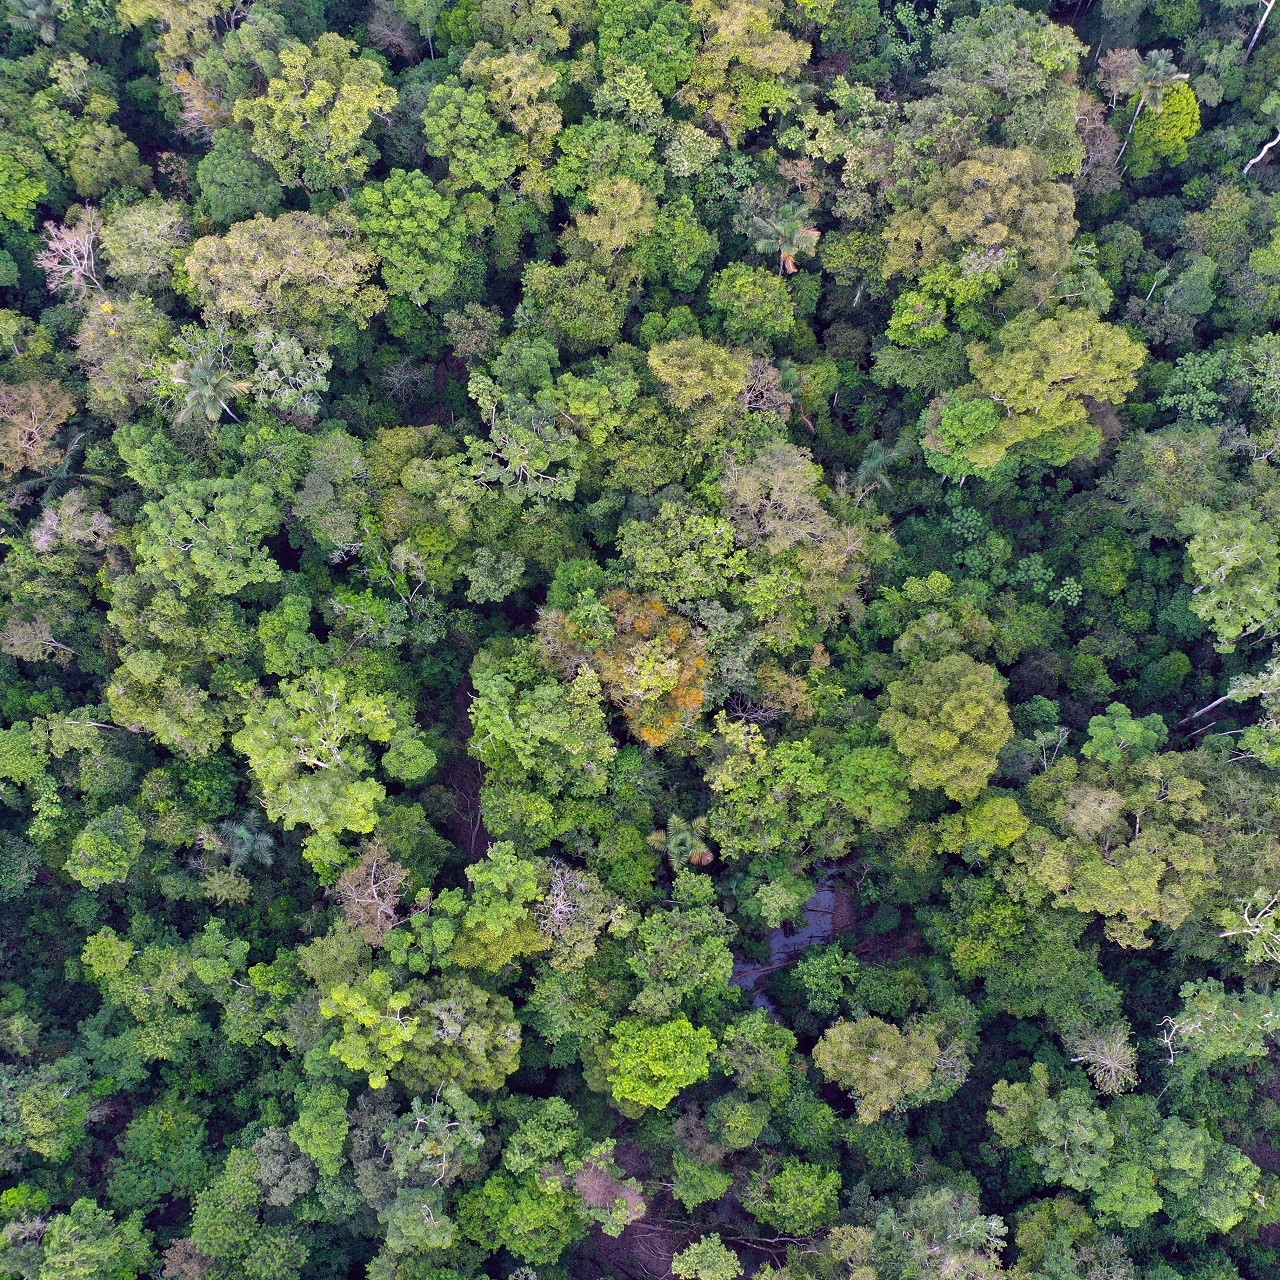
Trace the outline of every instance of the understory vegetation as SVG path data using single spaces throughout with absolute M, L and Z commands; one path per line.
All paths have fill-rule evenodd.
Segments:
M 0 42 L 0 1276 L 18 1280 L 1156 1280 L 1264 1280 L 1280 1272 L 1280 18 L 1245 0 L 1088 0 L 1057 6 L 934 0 L 4 0 Z

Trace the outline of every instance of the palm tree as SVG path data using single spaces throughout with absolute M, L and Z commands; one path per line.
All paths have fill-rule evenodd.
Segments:
M 685 864 L 700 866 L 709 865 L 714 859 L 714 854 L 703 838 L 707 829 L 707 818 L 701 814 L 688 822 L 676 813 L 668 817 L 666 827 L 652 832 L 647 839 L 650 846 L 661 852 L 665 852 L 675 868 Z
M 755 248 L 759 253 L 778 253 L 779 274 L 791 274 L 798 270 L 796 258 L 801 255 L 808 256 L 813 254 L 820 238 L 820 231 L 805 224 L 805 207 L 797 202 L 786 202 L 770 217 L 758 214 L 753 217 L 752 226 L 756 235 Z
M 1138 93 L 1138 102 L 1128 129 L 1125 142 L 1117 156 L 1117 163 L 1127 147 L 1137 121 L 1143 110 L 1148 105 L 1158 112 L 1162 109 L 1166 90 L 1174 83 L 1189 81 L 1189 74 L 1178 71 L 1170 50 L 1159 49 L 1150 51 L 1136 64 L 1131 75 L 1128 88 Z
M 57 463 L 41 469 L 37 475 L 11 485 L 8 490 L 10 507 L 22 506 L 34 500 L 38 493 L 41 506 L 49 506 L 66 492 L 71 485 L 78 482 L 102 484 L 108 484 L 112 481 L 104 475 L 78 470 L 75 465 L 84 439 L 83 435 L 77 435 L 70 442 Z
M 216 352 L 205 352 L 190 360 L 179 360 L 174 363 L 171 374 L 172 382 L 180 388 L 185 388 L 173 416 L 174 426 L 187 427 L 202 420 L 209 425 L 217 424 L 224 412 L 234 420 L 239 421 L 228 402 L 248 392 L 249 383 L 236 378 L 234 372 Z
M 56 28 L 57 8 L 52 0 L 8 0 L 7 6 L 10 11 L 10 24 L 19 30 L 37 32 L 41 41 L 48 46 L 56 41 Z

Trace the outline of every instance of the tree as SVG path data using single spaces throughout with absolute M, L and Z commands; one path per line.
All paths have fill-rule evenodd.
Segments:
M 997 336 L 997 345 L 977 344 L 969 348 L 969 360 L 975 381 L 955 394 L 955 399 L 972 402 L 985 395 L 998 407 L 994 418 L 986 409 L 960 427 L 943 428 L 950 435 L 927 431 L 923 442 L 927 453 L 943 455 L 948 474 L 984 474 L 999 465 L 1007 455 L 1040 459 L 1059 466 L 1078 456 L 1096 453 L 1102 436 L 1089 417 L 1086 399 L 1117 404 L 1137 384 L 1134 375 L 1145 359 L 1145 350 L 1121 329 L 1098 320 L 1083 311 L 1062 310 L 1054 318 L 1039 320 L 1029 313 L 1008 323 Z
M 743 1198 L 744 1206 L 762 1222 L 787 1235 L 808 1236 L 832 1225 L 838 1212 L 841 1183 L 840 1173 L 788 1156 L 775 1167 L 766 1166 L 753 1177 Z
M 671 1268 L 673 1274 L 683 1280 L 737 1280 L 743 1273 L 742 1265 L 736 1253 L 724 1245 L 719 1233 L 712 1233 L 677 1253 L 672 1257 Z
M 691 12 L 703 35 L 687 81 L 676 99 L 706 116 L 731 144 L 736 145 L 747 131 L 761 126 L 766 112 L 782 112 L 794 99 L 794 91 L 789 85 L 808 59 L 810 47 L 774 27 L 773 12 L 765 5 L 746 0 L 723 7 L 714 0 L 699 0 Z
M 586 601 L 570 612 L 545 610 L 538 624 L 540 650 L 548 663 L 573 673 L 588 665 L 598 674 L 602 690 L 623 711 L 633 732 L 650 747 L 664 746 L 694 724 L 705 698 L 707 661 L 701 636 L 682 618 L 670 612 L 662 602 L 617 589 L 599 601 Z
M 814 1062 L 829 1079 L 858 1096 L 858 1120 L 863 1124 L 873 1124 L 884 1112 L 901 1105 L 909 1105 L 913 1096 L 925 1092 L 931 1084 L 941 1051 L 937 1037 L 928 1031 L 909 1031 L 905 1034 L 895 1025 L 873 1016 L 852 1021 L 837 1022 L 825 1031 L 813 1051 Z
M 1091 717 L 1088 728 L 1088 740 L 1081 749 L 1084 756 L 1111 764 L 1119 764 L 1125 757 L 1138 758 L 1154 753 L 1168 740 L 1168 729 L 1159 715 L 1151 714 L 1137 721 L 1122 703 L 1110 703 L 1105 715 Z
M 625 314 L 627 298 L 599 272 L 582 262 L 573 262 L 560 266 L 532 261 L 526 268 L 523 279 L 526 304 L 553 342 L 575 353 L 584 353 L 617 343 Z
M 164 576 L 184 597 L 203 592 L 231 596 L 254 584 L 279 582 L 281 570 L 261 541 L 275 532 L 284 516 L 270 485 L 256 481 L 244 470 L 233 480 L 199 480 L 175 487 L 158 501 L 146 504 L 142 510 L 136 551 L 143 569 Z
M 287 213 L 273 219 L 258 214 L 250 221 L 237 223 L 222 237 L 207 236 L 195 241 L 184 265 L 207 317 L 248 326 L 262 325 L 284 329 L 315 345 L 326 345 L 340 335 L 344 324 L 363 328 L 385 305 L 385 293 L 371 282 L 377 258 L 360 236 L 356 218 L 340 205 L 324 217 L 302 212 Z
M 640 1114 L 647 1108 L 663 1109 L 685 1088 L 706 1079 L 711 1072 L 710 1057 L 717 1045 L 710 1032 L 703 1028 L 695 1028 L 684 1016 L 657 1025 L 635 1018 L 621 1020 L 615 1024 L 605 1053 L 605 1072 L 612 1095 L 625 1111 Z
M 261 97 L 243 98 L 234 106 L 234 119 L 253 124 L 253 152 L 273 166 L 284 186 L 301 186 L 312 192 L 334 188 L 345 189 L 363 177 L 379 152 L 364 138 L 375 116 L 383 116 L 396 104 L 396 91 L 384 83 L 382 67 L 374 59 L 360 56 L 357 44 L 328 31 L 309 46 L 300 42 L 287 43 L 279 51 L 279 75 L 272 77 Z
M 107 219 L 100 235 L 100 245 L 106 259 L 108 274 L 131 290 L 149 292 L 161 290 L 168 285 L 179 256 L 189 241 L 189 232 L 183 207 L 179 202 L 153 198 L 114 211 Z
M 1174 929 L 1187 920 L 1218 877 L 1213 848 L 1198 830 L 1207 813 L 1204 784 L 1187 772 L 1185 762 L 1171 752 L 1106 767 L 1092 766 L 1083 771 L 1073 758 L 1061 759 L 1028 787 L 1028 797 L 1048 827 L 1032 826 L 1019 850 L 1033 878 L 1057 895 L 1061 906 L 1106 915 L 1108 936 L 1125 946 L 1149 947 L 1148 928 L 1156 920 Z
M 1130 121 L 1128 135 L 1130 140 L 1144 109 L 1149 105 L 1156 113 L 1163 109 L 1166 92 L 1185 83 L 1191 78 L 1186 74 L 1178 71 L 1171 51 L 1166 49 L 1151 50 L 1140 58 L 1130 56 L 1118 65 L 1117 72 L 1111 76 L 1118 91 L 1135 93 L 1134 114 Z
M 73 223 L 60 224 L 49 221 L 44 224 L 45 246 L 36 256 L 36 263 L 44 272 L 51 292 L 63 291 L 75 302 L 84 303 L 91 291 L 102 292 L 97 253 L 102 224 L 98 210 L 89 205 Z
M 333 890 L 348 922 L 373 946 L 380 946 L 387 935 L 400 921 L 401 890 L 409 878 L 408 870 L 390 857 L 384 846 L 375 841 L 367 843 L 359 860 L 346 869 L 337 879 Z
M 15 385 L 0 383 L 0 478 L 7 480 L 24 471 L 45 471 L 56 465 L 65 452 L 53 443 L 59 430 L 75 412 L 76 404 L 57 381 L 34 379 Z
M 507 652 L 481 652 L 472 669 L 477 694 L 470 708 L 473 731 L 467 748 L 486 768 L 483 801 L 490 830 L 503 837 L 516 832 L 534 848 L 541 848 L 583 820 L 585 803 L 604 795 L 618 748 L 608 730 L 599 680 L 592 669 L 582 671 L 566 686 L 544 670 L 528 643 L 517 643 Z
M 722 313 L 725 336 L 734 344 L 754 345 L 761 337 L 766 340 L 786 337 L 795 326 L 794 306 L 785 282 L 778 275 L 743 263 L 736 263 L 720 272 L 713 278 L 707 295 L 712 306 Z
M 177 359 L 171 368 L 170 377 L 178 394 L 177 406 L 173 415 L 174 426 L 185 429 L 195 425 L 207 428 L 218 423 L 224 414 L 236 418 L 229 403 L 245 395 L 250 390 L 250 382 L 237 376 L 234 367 L 216 349 L 198 352 L 192 359 Z
M 262 1214 L 263 1188 L 259 1180 L 257 1160 L 249 1150 L 237 1149 L 229 1152 L 224 1169 L 196 1198 L 191 1220 L 191 1244 L 204 1256 L 246 1280 L 296 1280 L 308 1258 L 310 1248 L 287 1226 L 263 1223 Z
M 261 215 L 272 217 L 280 212 L 283 202 L 283 188 L 268 166 L 254 156 L 250 131 L 228 126 L 214 131 L 211 147 L 196 165 L 196 178 L 203 202 L 214 222 L 223 227 Z
M 417 737 L 403 706 L 389 695 L 360 688 L 343 670 L 312 670 L 297 679 L 282 681 L 275 696 L 264 698 L 246 712 L 243 727 L 233 738 L 233 744 L 244 753 L 263 794 L 267 815 L 290 830 L 299 825 L 309 826 L 315 834 L 308 840 L 308 853 L 324 876 L 335 876 L 347 858 L 335 839 L 342 832 L 370 833 L 377 823 L 377 807 L 387 794 L 384 785 L 368 776 L 374 764 L 366 743 L 389 743 Z M 422 758 L 420 778 L 435 762 L 429 750 Z
M 918 1192 L 903 1204 L 885 1209 L 876 1217 L 874 1254 L 877 1274 L 889 1280 L 942 1280 L 961 1275 L 968 1280 L 997 1280 L 1002 1273 L 1000 1258 L 1007 1230 L 1001 1217 L 983 1215 L 974 1193 L 943 1186 Z
M 635 933 L 635 949 L 629 959 L 629 967 L 644 986 L 630 1007 L 637 1013 L 654 1020 L 670 1018 L 684 1003 L 696 1008 L 699 1002 L 709 1002 L 726 995 L 733 972 L 733 958 L 728 946 L 736 929 L 714 905 L 712 882 L 686 869 L 677 870 L 673 892 L 676 904 L 675 910 L 650 912 L 639 924 Z
M 125 879 L 141 856 L 145 835 L 144 827 L 136 815 L 127 808 L 117 805 L 92 819 L 74 840 L 65 867 L 67 874 L 87 888 L 94 889 Z
M 709 815 L 709 832 L 726 859 L 749 859 L 785 853 L 794 861 L 808 861 L 817 855 L 820 835 L 831 808 L 830 781 L 823 761 L 807 740 L 782 741 L 770 748 L 758 726 L 741 722 L 730 722 L 721 714 L 717 722 L 728 750 L 723 760 L 707 771 L 707 783 L 717 798 Z
M 44 1280 L 132 1280 L 152 1265 L 153 1256 L 138 1213 L 118 1224 L 91 1200 L 82 1198 L 75 1201 L 67 1212 L 51 1218 L 41 1243 L 44 1252 L 38 1276 Z
M 1162 105 L 1136 119 L 1130 136 L 1129 167 L 1135 177 L 1146 177 L 1162 162 L 1177 166 L 1187 159 L 1187 142 L 1200 131 L 1201 122 L 1199 102 L 1193 89 L 1186 83 L 1171 83 L 1165 91 Z
M 419 306 L 448 296 L 457 286 L 459 268 L 466 262 L 467 227 L 460 213 L 448 198 L 440 194 L 426 174 L 394 169 L 384 182 L 366 184 L 355 197 L 362 231 L 381 260 L 383 279 L 391 296 L 406 298 Z
M 88 406 L 115 422 L 124 422 L 153 394 L 159 369 L 167 365 L 173 331 L 171 320 L 147 297 L 131 296 L 97 300 L 87 307 L 85 317 L 76 333 L 76 358 L 89 384 Z
M 1075 229 L 1073 193 L 1068 185 L 1048 180 L 1044 157 L 1028 148 L 984 148 L 935 177 L 921 194 L 920 205 L 893 213 L 885 228 L 886 251 L 881 269 L 886 279 L 901 273 L 917 279 L 946 260 L 960 261 L 965 278 L 989 276 L 992 282 L 983 290 L 990 293 L 1021 270 L 1046 279 L 1065 269 Z
M 1219 650 L 1230 652 L 1240 638 L 1260 630 L 1270 631 L 1280 607 L 1280 542 L 1270 524 L 1248 509 L 1217 513 L 1203 507 L 1192 507 L 1183 513 L 1179 528 L 1187 537 L 1187 575 L 1195 585 L 1190 608 L 1212 627 Z
M 1013 726 L 1003 699 L 1004 680 L 991 668 L 964 654 L 953 654 L 888 685 L 889 707 L 880 717 L 879 727 L 891 738 L 908 771 L 908 783 L 914 788 L 938 788 L 955 801 L 969 803 L 979 796 L 995 768 L 998 752 L 1013 737 Z
M 460 918 L 460 927 L 450 949 L 450 958 L 459 965 L 497 972 L 515 959 L 544 950 L 551 944 L 536 926 L 531 908 L 543 898 L 545 892 L 538 863 L 518 857 L 512 844 L 504 842 L 490 848 L 484 859 L 467 867 L 465 875 L 473 887 L 465 911 Z
M 749 381 L 750 361 L 746 353 L 730 350 L 695 336 L 659 344 L 650 349 L 647 357 L 649 366 L 669 404 L 689 422 L 695 448 L 706 449 L 740 418 L 745 406 L 743 401 Z
M 807 225 L 807 209 L 797 202 L 784 202 L 769 213 L 754 215 L 752 221 L 756 251 L 763 253 L 778 253 L 778 274 L 794 274 L 798 269 L 797 258 L 810 257 L 816 253 L 821 234 L 818 230 Z
M 435 86 L 423 114 L 427 154 L 448 160 L 451 181 L 459 190 L 474 187 L 490 192 L 495 191 L 510 179 L 521 163 L 522 154 L 518 137 L 503 131 L 488 109 L 485 94 L 479 89 L 466 89 L 455 78 Z
M 689 12 L 684 6 L 664 0 L 604 0 L 599 10 L 599 53 L 607 66 L 610 59 L 641 68 L 656 91 L 665 98 L 671 97 L 693 69 L 695 53 L 695 33 Z

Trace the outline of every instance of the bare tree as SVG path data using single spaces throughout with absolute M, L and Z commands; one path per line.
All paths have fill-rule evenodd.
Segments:
M 99 277 L 96 256 L 102 221 L 97 209 L 91 206 L 85 208 L 76 222 L 70 225 L 48 221 L 44 224 L 46 247 L 36 255 L 36 263 L 44 272 L 51 292 L 63 292 L 75 302 L 82 303 L 91 291 L 100 293 L 104 290 Z
M 401 889 L 409 878 L 409 871 L 393 859 L 385 847 L 377 842 L 367 842 L 360 860 L 344 871 L 333 888 L 346 920 L 373 946 L 381 945 L 387 935 L 400 921 Z

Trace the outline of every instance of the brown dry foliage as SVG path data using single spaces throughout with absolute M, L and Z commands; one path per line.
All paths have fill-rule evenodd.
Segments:
M 400 921 L 401 890 L 409 878 L 409 871 L 393 859 L 384 846 L 376 842 L 370 842 L 365 845 L 361 858 L 341 874 L 333 889 L 346 919 L 372 947 L 381 945 L 387 935 Z
M 6 480 L 23 471 L 44 471 L 57 464 L 64 452 L 52 444 L 56 434 L 76 410 L 75 403 L 58 382 L 47 379 L 33 379 L 20 384 L 0 384 L 0 477 Z

